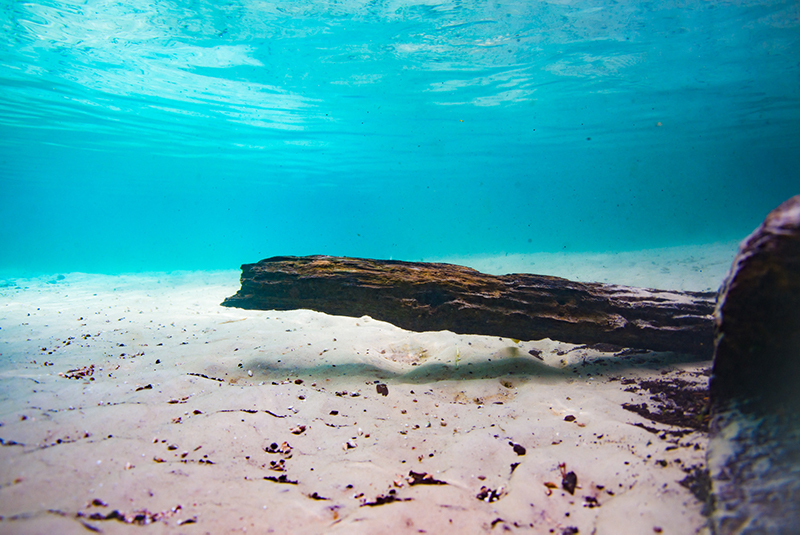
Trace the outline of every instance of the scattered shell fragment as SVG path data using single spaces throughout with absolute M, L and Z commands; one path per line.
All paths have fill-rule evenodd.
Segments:
M 476 497 L 480 500 L 489 503 L 499 500 L 505 493 L 504 485 L 495 490 L 485 486 L 482 486 L 479 493 Z

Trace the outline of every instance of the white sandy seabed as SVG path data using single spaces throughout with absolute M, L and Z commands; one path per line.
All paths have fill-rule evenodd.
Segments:
M 0 281 L 0 532 L 5 533 L 484 533 L 500 532 L 608 534 L 691 533 L 703 530 L 702 504 L 679 482 L 704 463 L 706 437 L 701 431 L 681 435 L 621 407 L 623 403 L 649 403 L 650 393 L 635 381 L 676 378 L 705 385 L 710 364 L 667 353 L 620 357 L 550 340 L 523 341 L 440 332 L 412 333 L 369 318 L 336 317 L 309 311 L 252 311 L 221 307 L 221 301 L 238 290 L 238 271 L 109 276 L 77 274 Z M 464 264 L 490 273 L 528 272 L 665 289 L 717 290 L 737 249 L 733 243 L 604 255 L 534 255 L 435 259 Z M 564 488 L 564 473 L 577 477 L 573 495 Z

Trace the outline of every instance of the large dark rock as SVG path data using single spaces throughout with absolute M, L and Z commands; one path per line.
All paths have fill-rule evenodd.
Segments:
M 716 294 L 645 289 L 606 284 L 573 282 L 562 278 L 524 274 L 492 276 L 461 266 L 437 263 L 420 263 L 321 256 L 275 257 L 242 266 L 241 289 L 222 303 L 226 306 L 267 310 L 308 309 L 325 313 L 358 317 L 365 315 L 414 331 L 449 330 L 456 333 L 490 335 L 525 340 L 551 339 L 580 344 L 606 343 L 624 347 L 687 353 L 711 359 L 713 342 L 713 310 Z
M 712 530 L 716 534 L 749 533 L 798 533 L 800 529 L 800 196 L 795 196 L 769 214 L 763 224 L 743 242 L 721 291 L 715 314 L 716 328 L 715 355 L 710 390 L 712 406 L 711 434 L 708 451 L 708 464 L 711 476 L 714 511 L 711 518 Z
M 773 403 L 794 394 L 800 386 L 800 266 L 800 195 L 787 201 L 770 213 L 760 227 L 742 243 L 726 280 L 723 284 L 715 313 L 716 333 L 716 346 L 711 390 L 715 404 L 725 406 L 729 401 L 747 399 L 753 402 Z

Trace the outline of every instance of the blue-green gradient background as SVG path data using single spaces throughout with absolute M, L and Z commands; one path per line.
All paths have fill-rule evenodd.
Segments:
M 452 255 L 565 251 L 615 251 L 736 239 L 746 236 L 773 207 L 800 190 L 800 7 L 797 1 L 472 1 L 150 0 L 1 1 L 0 15 L 0 271 L 21 275 L 65 271 L 108 272 L 230 268 L 276 254 L 331 254 L 414 260 Z

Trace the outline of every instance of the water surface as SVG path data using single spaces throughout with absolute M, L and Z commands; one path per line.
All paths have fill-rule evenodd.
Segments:
M 741 239 L 775 206 L 796 192 L 800 183 L 800 13 L 796 2 L 605 1 L 310 1 L 1 1 L 0 8 L 0 270 L 23 274 L 82 271 L 106 273 L 179 269 L 228 269 L 275 254 L 329 254 L 417 260 L 433 257 L 554 252 L 608 252 Z

